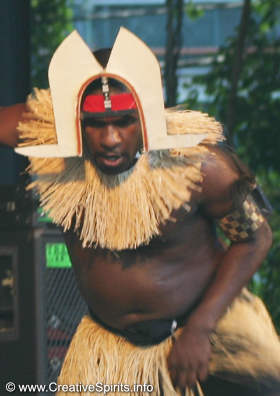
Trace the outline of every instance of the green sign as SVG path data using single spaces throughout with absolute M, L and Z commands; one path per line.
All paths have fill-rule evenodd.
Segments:
M 71 262 L 66 245 L 64 244 L 66 243 L 46 243 L 45 251 L 46 257 L 46 266 L 49 268 L 69 268 L 72 266 Z
M 46 223 L 50 223 L 52 222 L 51 218 L 48 217 L 48 215 L 44 213 L 42 208 L 40 206 L 37 210 L 38 216 L 38 222 Z

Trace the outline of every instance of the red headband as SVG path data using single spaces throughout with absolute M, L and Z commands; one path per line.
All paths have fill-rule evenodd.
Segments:
M 111 107 L 110 111 L 121 111 L 133 109 L 137 109 L 137 106 L 133 96 L 131 93 L 122 93 L 120 94 L 110 95 Z M 98 113 L 104 112 L 106 111 L 104 103 L 104 95 L 88 95 L 85 99 L 82 109 L 83 112 Z

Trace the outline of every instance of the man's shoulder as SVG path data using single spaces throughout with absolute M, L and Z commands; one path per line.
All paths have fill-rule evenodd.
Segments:
M 227 212 L 233 204 L 234 196 L 239 191 L 245 190 L 248 192 L 253 189 L 255 181 L 254 176 L 231 149 L 221 146 L 211 146 L 207 155 L 202 163 L 202 174 L 203 178 L 200 199 L 204 206 L 208 207 L 210 211 L 214 215 L 220 216 L 223 211 Z
M 208 146 L 208 152 L 205 156 L 202 162 L 202 167 L 203 183 L 208 183 L 210 182 L 215 184 L 221 182 L 222 184 L 225 178 L 229 178 L 232 180 L 236 180 L 240 176 L 240 172 L 233 160 L 231 153 L 227 152 L 223 147 L 217 145 L 213 146 Z

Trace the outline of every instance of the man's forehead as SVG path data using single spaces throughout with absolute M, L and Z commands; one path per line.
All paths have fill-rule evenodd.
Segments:
M 132 110 L 130 111 L 117 113 L 113 115 L 92 115 L 90 118 L 94 120 L 96 119 L 96 120 L 108 123 L 117 121 L 125 119 L 128 117 L 132 117 L 136 119 L 139 119 L 138 113 L 136 110 Z

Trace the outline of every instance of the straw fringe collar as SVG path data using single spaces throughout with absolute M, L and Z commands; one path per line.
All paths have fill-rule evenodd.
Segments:
M 209 153 L 206 145 L 199 145 L 194 148 L 158 151 L 143 153 L 133 168 L 116 176 L 103 174 L 95 168 L 85 154 L 82 158 L 58 158 L 50 159 L 30 158 L 31 163 L 28 171 L 37 178 L 29 187 L 38 190 L 41 205 L 55 223 L 63 227 L 65 231 L 72 227 L 79 235 L 84 247 L 98 246 L 115 250 L 132 249 L 142 244 L 148 244 L 152 237 L 160 234 L 159 226 L 170 218 L 172 211 L 184 206 L 187 211 L 193 190 L 199 190 L 202 177 L 200 170 L 202 159 Z M 29 110 L 20 126 L 22 146 L 33 144 L 54 144 L 56 140 L 54 121 L 51 99 L 48 90 L 35 90 L 35 97 L 30 97 L 28 101 Z M 169 133 L 208 133 L 207 139 L 202 143 L 213 144 L 223 139 L 221 125 L 205 114 L 198 112 L 168 110 L 166 116 Z

